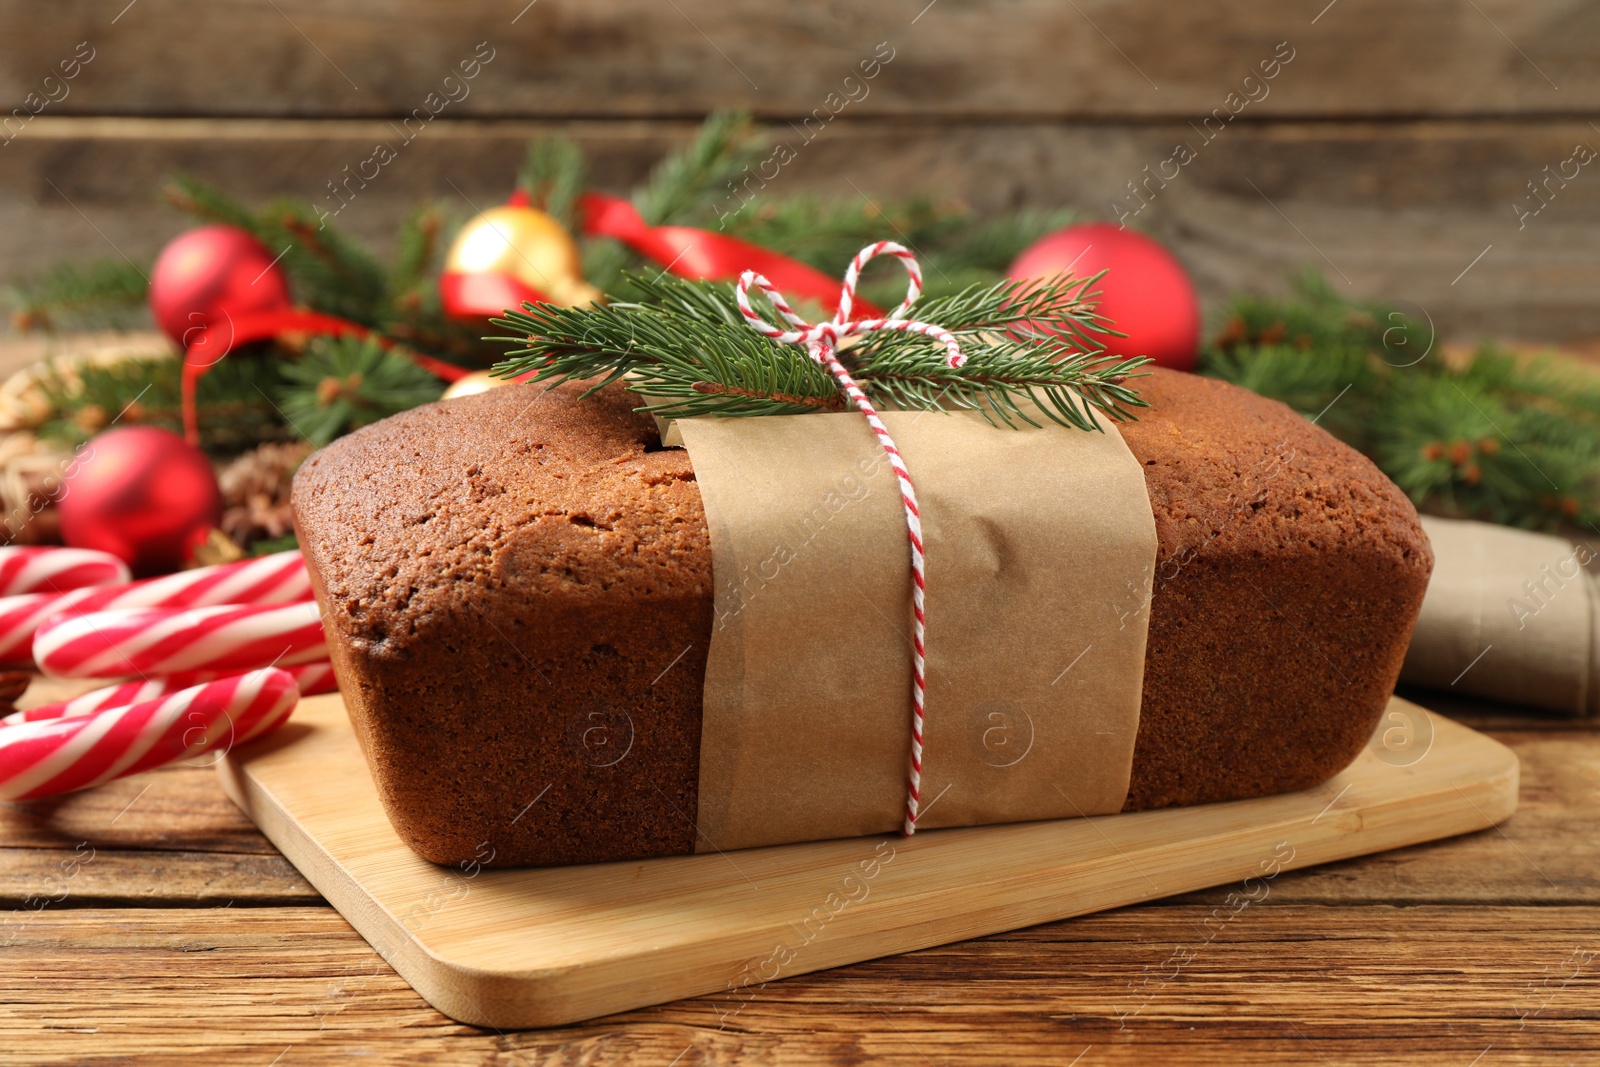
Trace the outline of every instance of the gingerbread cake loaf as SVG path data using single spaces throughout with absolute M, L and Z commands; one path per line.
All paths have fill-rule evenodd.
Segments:
M 392 824 L 417 853 L 440 864 L 485 857 L 488 842 L 496 865 L 572 863 L 695 852 L 702 693 L 714 615 L 712 554 L 704 508 L 687 451 L 662 447 L 653 419 L 632 411 L 639 398 L 614 387 L 583 401 L 574 387 L 512 386 L 421 407 L 350 434 L 307 460 L 295 479 L 293 506 L 344 698 Z M 1150 408 L 1119 429 L 1144 473 L 1158 540 L 1140 713 L 1125 811 L 1246 798 L 1310 787 L 1343 770 L 1369 739 L 1392 691 L 1432 567 L 1432 553 L 1410 501 L 1366 459 L 1284 406 L 1215 380 L 1158 370 L 1138 385 Z M 611 713 L 625 714 L 629 758 L 613 765 L 585 758 L 575 731 L 607 729 Z

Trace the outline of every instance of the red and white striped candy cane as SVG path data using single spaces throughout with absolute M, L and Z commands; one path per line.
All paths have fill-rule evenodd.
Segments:
M 117 609 L 82 615 L 59 616 L 46 621 L 34 638 L 34 653 L 41 671 L 51 676 L 84 678 L 159 675 L 196 671 L 230 672 L 327 660 L 328 656 L 318 606 L 314 601 L 286 605 L 224 606 L 187 609 L 143 608 Z
M 32 643 L 36 630 L 46 620 L 61 613 L 85 613 L 111 609 L 143 607 L 182 608 L 230 604 L 267 604 L 309 601 L 313 594 L 301 552 L 292 550 L 260 558 L 196 569 L 127 584 L 55 593 L 35 593 L 0 598 L 0 665 L 23 666 L 33 664 Z
M 190 672 L 122 683 L 91 691 L 70 700 L 60 701 L 17 712 L 0 719 L 0 727 L 56 719 L 84 716 L 153 699 L 225 677 L 214 672 Z M 331 663 L 326 660 L 283 668 L 295 681 L 302 697 L 336 691 L 337 687 Z
M 266 669 L 211 682 L 155 699 L 94 714 L 20 725 L 0 730 L 0 800 L 20 800 L 90 788 L 122 776 L 151 770 L 207 752 L 248 741 L 277 727 L 289 717 L 299 697 L 293 678 L 284 670 Z
M 780 292 L 765 277 L 753 271 L 743 272 L 736 287 L 738 305 L 749 326 L 781 343 L 804 345 L 811 358 L 828 369 L 841 389 L 866 418 L 894 470 L 902 496 L 910 544 L 914 617 L 913 632 L 912 727 L 904 834 L 913 835 L 920 805 L 925 691 L 925 563 L 920 514 L 910 473 L 876 410 L 837 357 L 838 340 L 848 336 L 883 331 L 919 333 L 944 344 L 948 366 L 961 367 L 967 360 L 953 334 L 941 326 L 904 318 L 922 292 L 921 270 L 910 251 L 897 243 L 881 241 L 862 249 L 854 258 L 846 271 L 836 314 L 831 321 L 812 325 L 794 313 Z M 888 317 L 849 321 L 861 269 L 873 258 L 886 254 L 900 259 L 908 274 L 907 298 Z M 752 286 L 763 291 L 781 317 L 796 329 L 785 331 L 762 320 L 751 307 L 749 293 Z
M 132 578 L 125 563 L 111 554 L 94 550 L 52 546 L 17 546 L 0 548 L 0 597 L 37 592 L 62 592 L 75 589 L 127 584 Z

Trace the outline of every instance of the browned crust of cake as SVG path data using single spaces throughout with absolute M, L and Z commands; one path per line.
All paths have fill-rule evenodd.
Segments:
M 712 565 L 704 512 L 686 452 L 660 449 L 652 421 L 631 411 L 635 399 L 615 388 L 583 402 L 574 388 L 509 387 L 416 409 L 343 438 L 303 465 L 293 491 L 297 525 L 319 591 L 341 687 L 391 820 L 411 847 L 434 862 L 569 863 L 693 851 L 703 677 L 712 621 Z M 1160 370 L 1138 384 L 1153 408 L 1122 432 L 1145 471 L 1159 539 L 1140 724 L 1127 809 L 1259 796 L 1310 786 L 1340 771 L 1368 740 L 1395 682 L 1433 561 L 1412 505 L 1369 461 L 1283 406 L 1221 382 Z
M 494 853 L 496 863 L 554 863 L 693 850 L 704 663 L 712 620 L 711 561 L 704 513 L 686 453 L 658 449 L 654 424 L 630 411 L 633 401 L 617 392 L 578 403 L 575 389 L 506 388 L 419 408 L 361 430 L 310 458 L 296 477 L 293 500 L 299 533 L 318 587 L 342 692 L 393 824 L 412 847 L 426 858 L 446 863 Z
M 1159 371 L 1138 383 L 1152 410 L 1121 429 L 1128 446 L 1143 465 L 1159 538 L 1139 730 L 1126 811 L 1274 794 L 1316 785 L 1344 768 L 1369 740 L 1395 685 L 1433 564 L 1432 551 L 1411 502 L 1368 459 L 1281 404 L 1213 379 Z

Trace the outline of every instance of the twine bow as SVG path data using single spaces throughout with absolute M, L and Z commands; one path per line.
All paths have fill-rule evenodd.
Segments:
M 837 312 L 832 320 L 817 324 L 808 323 L 793 311 L 781 293 L 761 274 L 748 270 L 741 275 L 736 288 L 737 303 L 749 326 L 780 343 L 804 345 L 810 357 L 830 371 L 839 387 L 865 417 L 875 434 L 895 473 L 901 492 L 911 550 L 914 616 L 913 635 L 912 733 L 904 834 L 913 835 L 919 810 L 922 766 L 925 687 L 925 561 L 919 510 L 911 476 L 888 430 L 866 396 L 837 357 L 838 340 L 846 337 L 880 331 L 919 333 L 944 344 L 949 367 L 961 367 L 967 360 L 953 334 L 941 326 L 904 317 L 922 292 L 922 271 L 910 251 L 897 243 L 881 241 L 862 249 L 852 260 L 844 276 Z M 907 297 L 888 317 L 850 321 L 859 275 L 866 263 L 880 255 L 892 255 L 901 261 L 908 275 Z M 795 329 L 783 330 L 761 319 L 750 305 L 750 288 L 760 288 L 783 319 Z

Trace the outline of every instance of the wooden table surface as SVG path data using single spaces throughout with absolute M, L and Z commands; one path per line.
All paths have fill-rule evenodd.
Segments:
M 233 807 L 205 767 L 182 768 L 125 779 L 83 794 L 0 806 L 0 1057 L 2 1064 L 228 1063 L 283 1067 L 339 1063 L 544 1064 L 945 1063 L 1042 1064 L 1387 1064 L 1401 1061 L 1474 1067 L 1519 1063 L 1589 1063 L 1600 1057 L 1600 848 L 1595 831 L 1600 778 L 1600 731 L 1579 725 L 1410 694 L 1491 733 L 1518 752 L 1523 768 L 1521 811 L 1500 829 L 1277 877 L 1265 898 L 1240 906 L 1228 887 L 777 982 L 742 1007 L 714 994 L 551 1031 L 498 1032 L 459 1025 L 427 1006 Z

